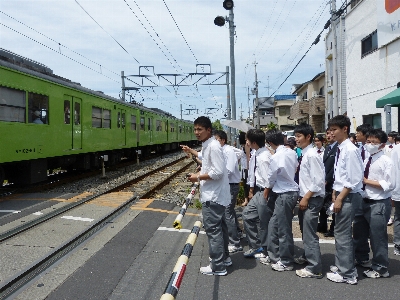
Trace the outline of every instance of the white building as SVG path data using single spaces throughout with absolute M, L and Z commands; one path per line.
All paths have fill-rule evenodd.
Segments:
M 383 104 L 389 104 L 400 107 L 400 89 L 396 89 L 400 79 L 400 7 L 396 1 L 374 0 L 359 0 L 353 2 L 347 9 L 347 13 L 336 26 L 336 44 L 332 28 L 326 39 L 327 49 L 332 40 L 332 63 L 329 59 L 329 48 L 327 51 L 327 82 L 331 76 L 334 81 L 327 85 L 327 109 L 326 118 L 330 118 L 336 115 L 333 111 L 337 108 L 338 114 L 347 114 L 352 122 L 351 132 L 355 132 L 355 127 L 363 123 L 369 123 L 375 127 L 388 131 L 386 124 L 387 116 L 391 116 L 391 130 L 399 131 L 399 117 L 398 108 L 391 108 L 391 114 L 384 114 Z M 341 58 L 346 62 L 344 66 L 340 61 L 341 41 L 340 37 L 344 37 L 344 46 L 345 52 Z M 336 64 L 333 50 L 337 51 L 338 60 Z M 393 97 L 389 99 L 381 99 L 390 93 Z M 334 95 L 338 95 L 338 102 L 335 102 Z M 346 94 L 341 93 L 345 90 Z

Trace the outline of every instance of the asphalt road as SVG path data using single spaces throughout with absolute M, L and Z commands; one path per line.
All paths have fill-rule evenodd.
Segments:
M 182 224 L 186 230 L 178 231 L 172 229 L 172 224 L 177 214 L 168 213 L 169 210 L 179 211 L 177 207 L 165 202 L 155 201 L 145 210 L 138 210 L 122 217 L 98 234 L 94 240 L 76 250 L 74 254 L 32 282 L 31 286 L 21 293 L 14 296 L 14 299 L 85 299 L 110 299 L 114 300 L 133 299 L 159 299 L 163 293 L 172 271 L 193 225 L 199 217 L 186 214 Z M 253 259 L 245 259 L 242 252 L 232 254 L 233 266 L 228 267 L 228 276 L 207 276 L 199 273 L 199 268 L 208 264 L 208 243 L 205 234 L 201 233 L 198 238 L 185 273 L 177 299 L 208 299 L 212 300 L 229 299 L 317 299 L 400 299 L 399 283 L 400 275 L 400 257 L 393 255 L 393 247 L 389 248 L 390 265 L 389 269 L 390 277 L 382 279 L 369 279 L 362 276 L 363 267 L 359 269 L 359 281 L 356 286 L 328 281 L 326 275 L 334 261 L 334 246 L 331 242 L 321 243 L 324 279 L 304 279 L 296 276 L 295 271 L 277 272 Z M 303 243 L 296 242 L 296 252 Z M 191 209 L 192 214 L 198 212 Z M 90 256 L 85 254 L 91 252 Z

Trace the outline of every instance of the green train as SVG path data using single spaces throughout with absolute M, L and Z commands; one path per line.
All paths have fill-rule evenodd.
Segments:
M 46 180 L 49 171 L 59 168 L 68 169 L 88 169 L 101 166 L 101 156 L 108 155 L 107 165 L 112 165 L 124 158 L 135 158 L 137 154 L 146 155 L 151 152 L 163 152 L 179 148 L 179 143 L 194 144 L 196 140 L 193 130 L 193 123 L 178 119 L 169 114 L 157 109 L 151 109 L 108 96 L 101 92 L 91 90 L 69 80 L 53 74 L 52 70 L 41 64 L 0 48 L 0 184 L 5 180 L 16 183 L 33 183 Z

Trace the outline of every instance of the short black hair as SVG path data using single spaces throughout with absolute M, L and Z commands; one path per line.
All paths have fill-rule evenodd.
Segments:
M 219 137 L 221 139 L 225 141 L 226 144 L 227 142 L 227 135 L 225 131 L 221 130 L 215 130 L 213 135 L 215 136 L 215 135 Z
M 239 142 L 242 146 L 243 145 L 246 143 L 246 133 L 244 132 L 240 132 L 239 135 Z
M 324 136 L 321 134 L 317 134 L 315 137 L 315 139 L 317 139 L 323 143 L 325 140 Z
M 395 142 L 396 142 L 400 141 L 400 135 L 397 135 L 395 138 Z
M 265 132 L 260 129 L 251 129 L 246 133 L 246 137 L 251 143 L 255 142 L 260 148 L 265 146 Z
M 288 146 L 292 149 L 294 149 L 296 147 L 296 143 L 295 138 L 291 137 L 290 136 L 287 140 L 287 141 L 284 145 L 284 146 Z
M 211 128 L 212 130 L 212 125 L 211 121 L 208 117 L 204 116 L 202 116 L 198 117 L 194 122 L 194 125 L 198 125 L 205 128 L 206 129 Z
M 399 135 L 399 133 L 395 131 L 392 131 L 388 133 L 388 137 L 390 137 L 394 138 Z
M 284 145 L 284 136 L 282 132 L 276 129 L 272 129 L 268 131 L 267 131 L 265 135 L 266 142 L 269 143 L 271 142 L 272 143 L 277 146 L 282 145 Z
M 350 133 L 349 136 L 349 138 L 353 138 L 355 141 L 356 137 L 355 133 Z
M 388 136 L 383 130 L 379 129 L 371 129 L 366 135 L 367 138 L 371 137 L 375 137 L 376 138 L 382 143 L 386 143 L 388 140 Z
M 328 121 L 328 128 L 330 128 L 334 126 L 337 126 L 342 129 L 343 128 L 346 126 L 347 126 L 347 135 L 349 135 L 350 131 L 351 122 L 349 118 L 347 116 L 341 115 L 337 115 Z
M 369 124 L 361 124 L 363 125 L 359 125 L 356 129 L 357 132 L 361 132 L 364 135 L 366 135 L 369 131 L 373 129 L 373 127 Z
M 310 143 L 312 143 L 314 139 L 314 130 L 311 125 L 304 123 L 302 123 L 298 125 L 294 128 L 294 134 L 298 133 L 304 135 L 306 138 L 309 134 L 311 136 L 310 141 Z

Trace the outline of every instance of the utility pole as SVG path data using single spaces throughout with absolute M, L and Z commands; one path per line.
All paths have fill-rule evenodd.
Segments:
M 247 87 L 247 89 L 248 93 L 247 91 L 248 97 L 248 113 L 249 121 L 251 119 L 250 108 L 250 94 L 249 87 Z
M 227 113 L 226 118 L 227 120 L 231 120 L 231 116 L 230 99 L 230 94 L 229 77 L 229 66 L 226 66 L 226 77 L 227 95 Z M 227 134 L 228 141 L 231 141 L 231 128 L 229 127 Z
M 235 69 L 234 48 L 234 39 L 235 29 L 234 20 L 233 7 L 229 12 L 229 21 L 230 41 L 230 56 L 231 76 L 231 93 L 232 119 L 236 121 L 236 109 L 235 88 Z
M 338 72 L 338 52 L 337 45 L 338 47 L 337 34 L 337 26 L 339 18 L 335 15 L 336 11 L 336 0 L 331 0 L 331 21 L 333 32 L 334 37 L 333 54 L 333 63 L 334 69 L 332 79 L 333 77 L 333 105 L 332 109 L 334 114 L 330 117 L 333 117 L 339 114 L 339 101 L 338 96 L 339 98 L 338 87 L 338 77 L 339 79 Z
M 260 123 L 259 103 L 258 92 L 258 86 L 257 73 L 256 69 L 257 63 L 255 60 L 254 64 L 255 68 L 255 90 L 256 100 L 256 104 L 257 110 L 256 108 L 257 120 L 257 127 L 255 128 L 259 129 L 261 128 Z

